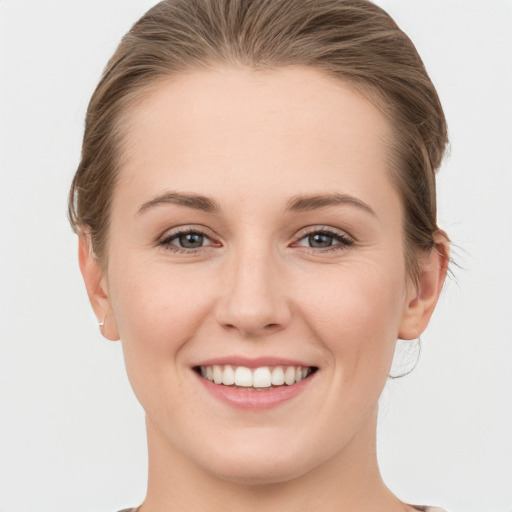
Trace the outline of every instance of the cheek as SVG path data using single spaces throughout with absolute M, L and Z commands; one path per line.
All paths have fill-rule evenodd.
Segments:
M 151 265 L 136 261 L 129 262 L 125 260 L 112 274 L 110 281 L 112 286 L 111 300 L 120 335 L 127 374 L 135 395 L 148 414 L 157 417 L 163 413 L 168 423 L 186 405 L 181 402 L 187 397 L 187 389 L 180 389 L 184 370 L 181 355 L 185 352 L 187 343 L 194 335 L 202 324 L 210 309 L 209 291 L 202 284 L 202 279 L 187 269 L 176 269 L 164 264 Z M 164 411 L 161 406 L 166 387 L 173 390 L 173 400 L 165 400 L 166 406 Z
M 111 301 L 123 346 L 123 351 L 130 380 L 136 379 L 137 375 L 156 374 L 160 366 L 165 373 L 177 370 L 174 362 L 181 349 L 194 334 L 202 323 L 211 306 L 210 293 L 205 285 L 207 281 L 192 271 L 192 265 L 183 269 L 177 269 L 163 263 L 150 265 L 136 260 L 131 262 L 126 261 L 113 272 L 110 280 L 111 286 Z
M 378 374 L 386 375 L 392 359 L 404 305 L 405 293 L 405 279 L 399 271 L 375 265 L 367 264 L 359 266 L 351 265 L 325 276 L 321 281 L 324 285 L 320 287 L 308 286 L 308 282 L 303 280 L 303 286 L 308 289 L 307 299 L 304 303 L 304 315 L 316 339 L 320 340 L 328 349 L 338 366 L 343 366 L 342 379 L 349 380 L 368 373 L 365 369 L 371 368 Z

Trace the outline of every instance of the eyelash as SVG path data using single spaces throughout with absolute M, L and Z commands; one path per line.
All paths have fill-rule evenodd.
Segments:
M 207 245 L 196 248 L 184 248 L 177 245 L 170 243 L 174 240 L 182 236 L 189 235 L 199 235 L 211 241 L 211 239 L 204 231 L 198 228 L 186 228 L 188 229 L 179 230 L 164 237 L 158 244 L 162 246 L 168 250 L 178 254 L 195 254 L 203 250 L 211 245 L 220 245 L 217 243 L 211 243 Z
M 337 243 L 326 248 L 303 247 L 315 253 L 325 253 L 335 251 L 343 251 L 354 244 L 354 240 L 345 233 L 345 232 L 324 226 L 316 226 L 311 228 L 307 231 L 302 233 L 300 237 L 294 245 L 306 238 L 312 235 L 324 235 L 333 238 L 333 243 L 337 241 Z
M 186 229 L 177 231 L 166 236 L 159 242 L 159 245 L 177 254 L 196 254 L 204 250 L 210 246 L 219 246 L 220 244 L 216 242 L 212 242 L 210 237 L 201 229 L 191 228 Z M 291 245 L 296 247 L 299 242 L 312 235 L 324 235 L 333 238 L 335 244 L 326 248 L 318 248 L 302 246 L 305 249 L 315 253 L 325 253 L 333 251 L 343 251 L 354 244 L 354 240 L 345 233 L 328 227 L 321 226 L 311 228 L 307 231 L 302 233 L 300 237 Z M 183 248 L 170 242 L 184 235 L 201 235 L 212 243 L 196 248 Z

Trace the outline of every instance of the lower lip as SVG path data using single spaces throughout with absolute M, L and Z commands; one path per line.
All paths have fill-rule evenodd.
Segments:
M 241 409 L 259 410 L 272 408 L 296 397 L 304 391 L 309 386 L 315 375 L 315 373 L 295 384 L 281 386 L 276 388 L 263 391 L 252 391 L 222 385 L 216 384 L 200 376 L 196 372 L 197 377 L 203 385 L 205 389 L 218 399 L 233 407 Z

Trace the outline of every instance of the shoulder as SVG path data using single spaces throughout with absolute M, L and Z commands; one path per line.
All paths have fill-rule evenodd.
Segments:
M 121 510 L 118 512 L 137 512 L 137 509 L 135 508 L 129 508 Z

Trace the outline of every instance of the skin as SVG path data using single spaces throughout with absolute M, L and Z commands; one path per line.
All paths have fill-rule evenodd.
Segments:
M 446 270 L 448 244 L 439 236 L 436 250 L 421 256 L 419 287 L 414 285 L 405 268 L 401 201 L 389 177 L 387 148 L 383 140 L 392 135 L 390 125 L 377 107 L 344 83 L 333 80 L 310 68 L 288 68 L 266 72 L 237 68 L 217 68 L 163 81 L 129 112 L 125 129 L 126 152 L 112 204 L 107 263 L 104 270 L 92 253 L 87 235 L 80 236 L 80 264 L 90 299 L 106 338 L 121 339 L 128 374 L 133 390 L 146 411 L 149 453 L 149 484 L 141 512 L 233 510 L 391 512 L 410 510 L 385 487 L 378 469 L 375 446 L 378 399 L 389 374 L 396 338 L 415 339 L 426 328 L 440 293 Z M 192 367 L 205 359 L 231 355 L 250 357 L 271 356 L 298 359 L 320 368 L 302 393 L 277 407 L 261 411 L 238 410 L 219 401 L 205 391 Z M 167 192 L 202 195 L 216 202 L 219 212 L 209 212 L 181 204 L 147 204 Z M 349 196 L 368 208 L 348 201 L 298 211 L 286 209 L 293 197 L 329 194 Z M 181 228 L 204 232 L 204 245 L 195 251 L 179 247 L 180 239 L 170 237 Z M 313 246 L 308 234 L 326 228 L 345 239 L 325 238 L 330 250 Z

